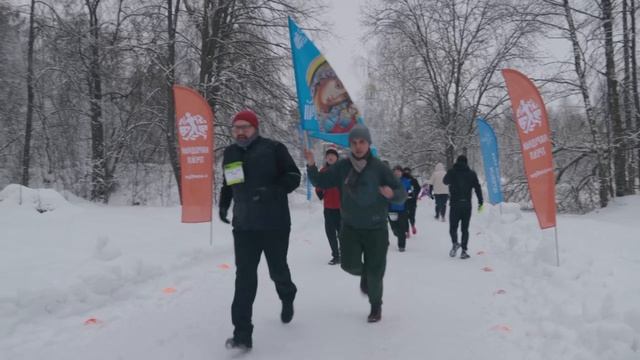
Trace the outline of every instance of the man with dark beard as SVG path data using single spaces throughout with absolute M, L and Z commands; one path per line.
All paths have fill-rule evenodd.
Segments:
M 221 190 L 219 213 L 220 219 L 228 224 L 227 213 L 233 199 L 233 231 L 236 269 L 235 291 L 232 307 L 232 322 L 235 327 L 233 337 L 226 341 L 226 347 L 247 350 L 252 348 L 252 308 L 257 289 L 257 269 L 263 251 L 267 261 L 270 277 L 274 281 L 279 298 L 282 302 L 281 321 L 289 324 L 294 314 L 293 303 L 297 289 L 292 281 L 287 259 L 291 221 L 287 195 L 299 186 L 301 177 L 300 172 L 287 149 L 282 143 L 259 136 L 259 120 L 253 111 L 245 110 L 234 115 L 231 128 L 235 143 L 225 149 L 223 158 L 224 184 Z

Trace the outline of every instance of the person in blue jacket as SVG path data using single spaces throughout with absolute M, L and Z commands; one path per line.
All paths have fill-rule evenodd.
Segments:
M 407 204 L 408 199 L 404 203 L 396 204 L 391 203 L 389 206 L 389 215 L 388 213 L 389 220 L 393 234 L 397 237 L 398 243 L 398 249 L 400 252 L 404 252 L 406 247 L 406 240 L 409 235 L 409 216 Z M 411 180 L 408 178 L 403 176 L 403 168 L 399 165 L 394 167 L 393 171 L 395 176 L 400 180 L 402 186 L 407 193 L 411 190 L 412 186 Z

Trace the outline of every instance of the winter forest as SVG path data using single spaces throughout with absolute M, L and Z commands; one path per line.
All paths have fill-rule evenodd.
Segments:
M 301 144 L 297 130 L 298 116 L 287 29 L 287 15 L 292 17 L 314 38 L 328 37 L 330 26 L 319 16 L 327 7 L 322 1 L 282 0 L 60 0 L 4 1 L 0 7 L 0 189 L 11 183 L 51 189 L 106 204 L 118 194 L 120 203 L 167 205 L 178 204 L 179 168 L 172 84 L 185 84 L 201 91 L 215 113 L 216 150 L 230 143 L 229 120 L 232 113 L 247 107 L 254 109 L 262 119 L 261 133 L 285 142 L 302 167 Z M 528 194 L 519 145 L 500 69 L 517 68 L 527 73 L 540 89 L 550 115 L 559 211 L 581 213 L 607 205 L 610 199 L 635 193 L 640 175 L 640 100 L 637 71 L 636 2 L 632 0 L 367 0 L 357 21 L 367 30 L 362 39 L 368 51 L 351 55 L 360 60 L 367 79 L 364 88 L 349 90 L 362 93 L 361 109 L 384 159 L 415 168 L 415 173 L 427 178 L 438 161 L 450 166 L 458 154 L 467 154 L 473 167 L 482 173 L 475 119 L 481 115 L 490 122 L 498 134 L 506 201 L 527 203 Z

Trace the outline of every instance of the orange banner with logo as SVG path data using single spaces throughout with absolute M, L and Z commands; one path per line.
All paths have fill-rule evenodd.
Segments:
M 196 91 L 187 87 L 176 85 L 173 88 L 175 101 L 176 123 L 178 132 L 181 174 L 182 222 L 188 223 L 211 222 L 212 216 L 213 197 L 212 199 L 213 183 L 214 140 L 213 131 L 214 119 L 212 111 L 205 99 Z
M 527 177 L 530 194 L 540 227 L 544 229 L 556 226 L 555 178 L 553 164 L 551 134 L 545 105 L 536 87 L 530 79 L 518 71 L 510 69 L 505 69 L 501 71 L 505 80 L 511 101 L 513 115 L 519 135 L 525 171 Z

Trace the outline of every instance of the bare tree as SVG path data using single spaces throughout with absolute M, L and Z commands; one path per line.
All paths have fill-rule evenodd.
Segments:
M 29 186 L 30 154 L 30 150 L 33 124 L 34 102 L 34 98 L 33 75 L 34 71 L 33 66 L 33 59 L 35 35 L 35 14 L 34 16 L 36 0 L 31 0 L 29 22 L 29 33 L 27 55 L 27 74 L 26 78 L 27 90 L 27 109 L 25 127 L 22 162 L 22 177 L 21 184 L 24 186 Z
M 181 194 L 181 181 L 179 157 L 177 147 L 175 108 L 173 92 L 173 86 L 175 82 L 176 52 L 176 37 L 178 20 L 178 16 L 180 8 L 180 0 L 176 0 L 174 8 L 171 0 L 167 0 L 166 8 L 167 12 L 167 33 L 168 35 L 166 68 L 165 72 L 166 76 L 166 94 L 167 98 L 165 131 L 168 151 L 170 162 L 178 188 L 178 193 Z
M 624 73 L 622 90 L 623 94 L 623 107 L 625 123 L 625 138 L 624 145 L 628 160 L 626 163 L 626 181 L 625 194 L 634 194 L 634 169 L 635 165 L 633 149 L 634 145 L 633 136 L 633 127 L 635 115 L 634 108 L 632 101 L 632 74 L 630 66 L 631 60 L 630 30 L 628 22 L 629 13 L 628 6 L 628 0 L 622 0 L 622 13 L 623 53 Z
M 626 195 L 627 184 L 626 181 L 626 167 L 627 159 L 624 144 L 625 135 L 623 122 L 620 114 L 620 110 L 618 90 L 618 83 L 616 75 L 615 53 L 613 37 L 614 20 L 613 15 L 613 6 L 611 0 L 601 0 L 600 4 L 602 13 L 601 19 L 605 40 L 605 54 L 606 68 L 607 90 L 607 107 L 611 122 L 612 127 L 613 147 L 614 179 L 616 196 L 622 196 Z
M 420 1 L 412 0 L 397 1 L 381 1 L 379 6 L 368 12 L 366 21 L 372 35 L 382 34 L 396 41 L 407 41 L 420 60 L 428 87 L 423 92 L 432 108 L 434 116 L 433 122 L 444 132 L 445 146 L 443 154 L 448 165 L 452 164 L 456 151 L 464 150 L 473 135 L 475 118 L 480 114 L 491 115 L 506 99 L 504 93 L 495 91 L 503 86 L 494 76 L 503 65 L 524 58 L 527 51 L 526 40 L 535 33 L 537 24 L 529 20 L 532 12 L 517 12 L 508 2 L 495 0 L 469 1 L 447 0 Z M 533 5 L 526 3 L 519 6 L 529 7 Z
M 596 154 L 599 183 L 599 189 L 600 207 L 606 207 L 608 203 L 608 192 L 607 188 L 608 182 L 608 172 L 604 145 L 596 122 L 595 113 L 591 101 L 591 97 L 587 80 L 586 68 L 582 59 L 583 50 L 578 39 L 577 29 L 573 17 L 573 11 L 571 6 L 569 0 L 563 0 L 563 6 L 565 19 L 567 24 L 567 34 L 571 42 L 574 60 L 574 67 L 586 113 L 586 118 L 590 131 Z

